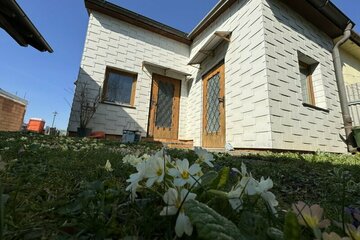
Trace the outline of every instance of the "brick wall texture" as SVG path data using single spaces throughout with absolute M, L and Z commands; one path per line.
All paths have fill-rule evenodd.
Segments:
M 96 94 L 103 85 L 106 66 L 114 67 L 138 74 L 135 101 L 135 109 L 101 104 L 89 126 L 96 131 L 104 131 L 108 134 L 122 134 L 122 130 L 131 128 L 141 131 L 144 137 L 147 133 L 152 77 L 153 72 L 182 80 L 180 106 L 179 139 L 194 140 L 194 146 L 201 146 L 202 127 L 202 76 L 223 59 L 225 66 L 226 142 L 237 148 L 276 149 L 339 152 L 346 151 L 345 145 L 340 141 L 338 134 L 342 132 L 342 121 L 331 52 L 333 44 L 329 37 L 278 0 L 239 0 L 198 36 L 194 40 L 191 46 L 186 45 L 129 24 L 97 12 L 90 12 L 88 28 L 78 81 L 88 83 L 92 92 Z M 303 106 L 298 61 L 299 51 L 319 63 L 314 76 L 314 85 L 316 105 L 329 112 Z M 206 43 L 215 31 L 232 31 L 231 43 L 225 42 L 216 48 L 214 56 L 209 56 L 201 65 L 200 69 L 188 66 L 188 62 Z M 75 96 L 70 117 L 68 131 L 75 131 L 79 124 L 78 105 Z M 143 60 L 151 63 L 192 74 L 192 80 L 186 80 L 184 75 L 154 67 L 142 66 Z
M 10 99 L 0 95 L 0 131 L 19 131 L 21 128 L 25 114 L 26 106 Z

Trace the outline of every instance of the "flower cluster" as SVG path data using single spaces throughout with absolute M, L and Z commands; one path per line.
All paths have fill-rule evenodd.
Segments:
M 358 209 L 351 209 L 347 208 L 346 210 L 351 216 L 355 221 L 351 224 L 344 224 L 345 228 L 342 230 L 346 233 L 348 237 L 340 237 L 337 233 L 333 232 L 328 233 L 324 231 L 323 233 L 320 229 L 325 229 L 330 226 L 331 222 L 327 219 L 323 219 L 324 209 L 319 206 L 320 205 L 315 204 L 310 206 L 301 201 L 292 205 L 293 212 L 295 213 L 298 219 L 298 223 L 303 226 L 312 230 L 314 235 L 316 239 L 333 240 L 360 240 L 360 226 L 357 225 L 357 221 L 360 221 L 360 217 Z
M 192 234 L 193 228 L 188 216 L 186 216 L 183 207 L 184 202 L 196 198 L 196 194 L 191 192 L 194 187 L 201 183 L 202 169 L 202 164 L 205 164 L 211 167 L 213 166 L 211 162 L 214 161 L 214 156 L 201 148 L 197 148 L 198 160 L 191 165 L 187 159 L 173 159 L 167 154 L 165 148 L 151 156 L 145 155 L 138 157 L 131 155 L 126 156 L 122 161 L 132 165 L 136 168 L 137 172 L 131 175 L 127 181 L 129 184 L 126 190 L 131 192 L 131 197 L 133 201 L 141 189 L 146 188 L 157 188 L 162 190 L 163 199 L 166 205 L 160 213 L 161 216 L 177 215 L 175 230 L 177 236 L 181 237 L 184 233 L 190 236 Z
M 269 208 L 274 215 L 277 212 L 275 208 L 278 204 L 275 195 L 269 191 L 273 186 L 273 181 L 269 178 L 265 179 L 264 177 L 261 177 L 260 181 L 258 181 L 252 177 L 252 174 L 247 172 L 247 168 L 243 162 L 241 166 L 241 171 L 235 168 L 231 169 L 235 172 L 238 173 L 240 177 L 238 182 L 232 187 L 231 191 L 227 193 L 228 198 L 231 205 L 234 210 L 239 211 L 243 208 L 243 202 L 242 198 L 245 194 L 249 196 L 253 196 L 257 195 L 261 197 L 266 203 Z
M 192 223 L 187 215 L 183 206 L 188 201 L 196 198 L 198 193 L 200 197 L 203 194 L 195 189 L 204 189 L 204 184 L 212 185 L 206 179 L 202 184 L 202 176 L 208 179 L 204 174 L 211 173 L 207 171 L 213 168 L 214 156 L 202 148 L 195 148 L 197 159 L 194 163 L 190 163 L 187 159 L 172 159 L 166 152 L 165 148 L 151 156 L 146 155 L 139 157 L 135 155 L 129 155 L 123 158 L 123 162 L 131 165 L 135 167 L 137 171 L 131 175 L 127 181 L 129 184 L 125 190 L 131 192 L 131 199 L 135 200 L 140 192 L 146 189 L 150 189 L 159 193 L 162 197 L 166 205 L 159 214 L 162 216 L 177 215 L 175 230 L 176 235 L 180 238 L 184 234 L 191 236 L 193 229 Z M 278 204 L 274 194 L 269 191 L 273 186 L 273 181 L 269 178 L 262 178 L 258 182 L 247 170 L 245 164 L 242 164 L 241 171 L 234 168 L 233 170 L 240 176 L 238 182 L 233 186 L 229 192 L 225 192 L 218 189 L 208 189 L 209 193 L 217 194 L 226 201 L 229 201 L 230 206 L 237 212 L 243 209 L 243 197 L 245 194 L 249 196 L 256 196 L 263 199 L 271 212 L 276 215 L 276 207 Z M 220 176 L 212 171 L 215 176 Z M 202 188 L 195 188 L 200 185 Z M 215 181 L 215 177 L 210 181 Z M 227 171 L 226 175 L 230 174 Z

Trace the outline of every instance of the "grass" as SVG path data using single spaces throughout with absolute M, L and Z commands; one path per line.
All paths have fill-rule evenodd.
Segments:
M 174 220 L 158 216 L 163 204 L 161 199 L 151 197 L 151 193 L 143 194 L 142 199 L 134 204 L 129 202 L 129 194 L 125 191 L 127 178 L 135 171 L 133 167 L 122 163 L 122 158 L 128 154 L 151 154 L 160 147 L 150 144 L 126 145 L 117 142 L 88 140 L 62 137 L 52 137 L 33 134 L 7 133 L 0 133 L 0 188 L 8 199 L 4 208 L 0 208 L 0 221 L 2 211 L 4 211 L 4 223 L 0 223 L 0 233 L 6 239 L 91 239 L 118 238 L 126 236 L 140 236 L 146 239 L 162 238 L 171 239 L 174 234 L 169 226 Z M 342 206 L 360 206 L 360 156 L 328 154 L 322 153 L 302 155 L 291 153 L 264 153 L 262 154 L 252 154 L 235 157 L 225 154 L 218 154 L 215 169 L 227 166 L 240 168 L 241 162 L 245 162 L 248 168 L 256 178 L 270 176 L 274 182 L 273 191 L 280 203 L 279 209 L 288 210 L 292 203 L 300 200 L 310 203 L 318 203 L 325 208 L 327 217 L 339 220 L 342 214 Z M 170 150 L 171 157 L 195 159 L 194 151 Z M 112 163 L 113 172 L 107 172 L 103 167 L 108 159 Z

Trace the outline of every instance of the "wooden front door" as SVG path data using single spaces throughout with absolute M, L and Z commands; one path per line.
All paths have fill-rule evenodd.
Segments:
M 203 141 L 203 147 L 210 148 L 225 148 L 225 111 L 224 76 L 224 65 L 222 64 L 221 66 L 217 67 L 203 78 L 203 135 L 202 133 Z
M 178 139 L 179 114 L 180 94 L 180 86 L 181 88 L 180 80 L 178 80 L 163 76 L 155 74 L 153 74 L 153 79 L 151 99 L 150 107 L 149 126 L 149 137 L 156 139 Z

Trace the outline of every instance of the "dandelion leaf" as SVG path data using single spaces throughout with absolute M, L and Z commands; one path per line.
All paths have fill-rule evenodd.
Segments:
M 213 181 L 212 186 L 213 189 L 221 189 L 225 187 L 229 178 L 230 168 L 228 167 L 223 167 L 220 171 L 216 179 Z
M 207 186 L 211 185 L 218 176 L 218 173 L 214 171 L 210 171 L 206 173 L 201 177 L 201 185 L 203 186 Z
M 292 212 L 288 212 L 285 217 L 284 234 L 284 239 L 289 240 L 300 240 L 300 227 L 297 218 L 296 214 Z
M 240 225 L 239 225 L 242 232 L 248 236 L 251 236 L 251 239 L 257 240 L 261 240 L 268 239 L 267 229 L 269 227 L 266 219 L 260 215 L 248 211 L 244 211 L 241 215 L 240 220 Z
M 226 218 L 217 213 L 217 212 L 206 205 L 195 200 L 188 200 L 184 205 L 185 211 L 187 216 L 189 216 L 191 223 L 196 227 L 199 239 L 222 239 L 226 240 L 247 239 L 240 231 L 235 224 Z

